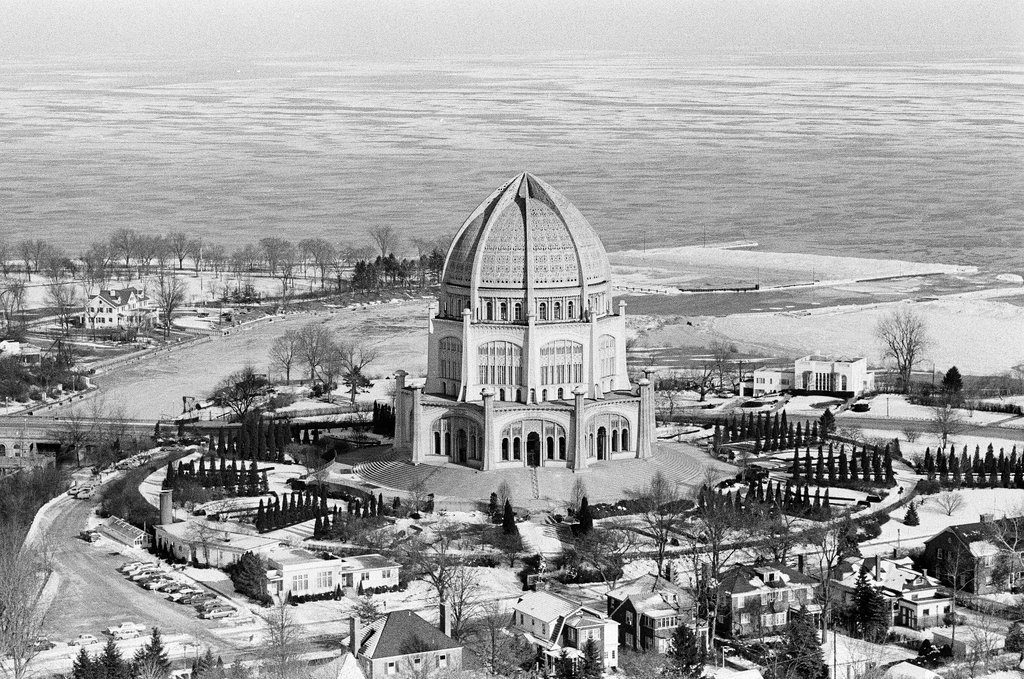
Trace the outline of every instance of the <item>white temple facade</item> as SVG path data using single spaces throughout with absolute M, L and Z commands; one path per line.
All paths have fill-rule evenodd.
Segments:
M 437 311 L 430 319 L 426 384 L 407 384 L 406 374 L 399 371 L 396 401 L 396 448 L 411 453 L 413 462 L 456 463 L 484 470 L 526 466 L 553 466 L 582 469 L 594 461 L 650 457 L 654 426 L 653 391 L 647 378 L 631 385 L 626 367 L 624 302 L 613 303 L 608 259 L 600 239 L 579 211 L 556 190 L 525 172 L 498 189 L 471 214 L 454 238 L 445 260 Z

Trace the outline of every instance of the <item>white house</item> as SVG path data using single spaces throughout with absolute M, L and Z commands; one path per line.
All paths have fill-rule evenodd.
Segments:
M 793 389 L 801 391 L 834 394 L 845 394 L 857 396 L 874 389 L 874 374 L 868 371 L 866 359 L 862 357 L 832 357 L 812 354 L 796 360 L 794 365 L 795 381 Z
M 344 557 L 329 555 L 322 556 L 302 549 L 279 549 L 267 553 L 268 571 L 268 593 L 273 596 L 283 596 L 287 595 L 304 596 L 333 592 L 337 587 L 355 591 L 360 588 L 365 591 L 378 587 L 393 587 L 399 584 L 399 564 L 378 554 Z
M 155 314 L 154 306 L 151 300 L 133 286 L 118 290 L 102 290 L 87 301 L 84 313 L 84 324 L 87 329 L 102 330 L 141 329 L 152 325 Z
M 0 358 L 6 358 L 11 357 L 16 359 L 20 363 L 27 365 L 37 365 L 40 363 L 42 351 L 39 347 L 26 343 L 13 340 L 0 340 Z
M 752 374 L 752 390 L 750 395 L 756 397 L 790 390 L 794 388 L 795 373 L 793 368 L 785 367 L 766 367 L 756 368 Z
M 615 670 L 618 666 L 618 623 L 601 611 L 549 592 L 540 591 L 523 594 L 513 607 L 512 631 L 521 635 L 538 651 L 543 660 L 545 673 L 549 673 L 554 670 L 563 650 L 574 661 L 582 661 L 584 646 L 588 640 L 593 639 L 601 650 L 605 670 Z

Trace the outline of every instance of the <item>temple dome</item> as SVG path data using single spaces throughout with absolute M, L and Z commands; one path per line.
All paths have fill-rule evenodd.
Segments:
M 576 207 L 547 183 L 528 173 L 522 173 L 502 186 L 477 207 L 458 231 L 447 254 L 442 279 L 446 285 L 483 288 L 526 289 L 530 281 L 534 289 L 580 287 L 608 283 L 610 268 L 606 252 L 597 234 Z

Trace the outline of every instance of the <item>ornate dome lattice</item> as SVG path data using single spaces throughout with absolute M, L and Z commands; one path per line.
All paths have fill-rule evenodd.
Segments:
M 443 279 L 445 284 L 469 287 L 475 283 L 478 287 L 525 289 L 529 279 L 534 288 L 561 288 L 606 283 L 611 276 L 607 255 L 597 234 L 576 207 L 548 184 L 527 172 L 512 179 L 487 198 L 467 219 L 455 237 L 446 258 Z

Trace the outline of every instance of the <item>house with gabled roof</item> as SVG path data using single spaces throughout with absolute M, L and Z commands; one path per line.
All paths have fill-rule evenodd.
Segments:
M 364 628 L 356 617 L 350 620 L 349 646 L 351 653 L 355 656 L 366 679 L 378 679 L 382 677 L 414 675 L 420 677 L 439 670 L 459 671 L 462 667 L 463 657 L 463 645 L 412 611 L 404 610 L 391 612 Z M 441 627 L 447 628 L 447 616 L 442 610 Z
M 621 585 L 607 594 L 607 615 L 618 623 L 619 644 L 636 651 L 644 651 L 662 654 L 668 651 L 669 643 L 676 628 L 681 624 L 688 625 L 706 649 L 708 642 L 708 627 L 697 620 L 695 613 L 696 607 L 690 594 L 683 588 L 663 578 L 659 578 L 652 574 L 647 574 L 631 582 Z
M 719 589 L 724 595 L 723 609 L 719 615 L 720 627 L 719 633 L 736 637 L 763 636 L 777 634 L 785 629 L 793 612 L 804 608 L 815 622 L 821 617 L 821 606 L 813 601 L 818 583 L 808 576 L 781 563 L 775 562 L 755 565 L 740 565 L 730 568 L 720 578 Z
M 96 294 L 91 296 L 86 303 L 83 318 L 85 328 L 93 330 L 110 330 L 141 329 L 150 327 L 153 323 L 155 315 L 154 303 L 134 286 L 116 290 L 101 290 Z
M 618 623 L 599 610 L 551 592 L 538 591 L 525 593 L 512 607 L 512 630 L 523 637 L 537 651 L 542 670 L 546 673 L 552 672 L 564 650 L 567 657 L 576 662 L 582 662 L 584 645 L 592 638 L 601 650 L 604 670 L 615 670 L 618 666 Z
M 877 555 L 873 557 L 851 557 L 840 563 L 833 576 L 833 600 L 842 605 L 852 605 L 858 579 L 863 571 L 868 585 L 878 590 L 888 605 L 892 615 L 891 624 L 916 629 L 943 625 L 943 616 L 952 609 L 952 601 L 947 591 L 941 590 L 939 580 L 915 569 L 910 558 L 885 559 Z
M 979 522 L 950 526 L 926 541 L 920 562 L 929 573 L 937 577 L 946 585 L 976 594 L 987 594 L 1019 586 L 1024 570 L 1024 518 L 1007 518 L 996 520 L 989 514 L 984 514 Z

